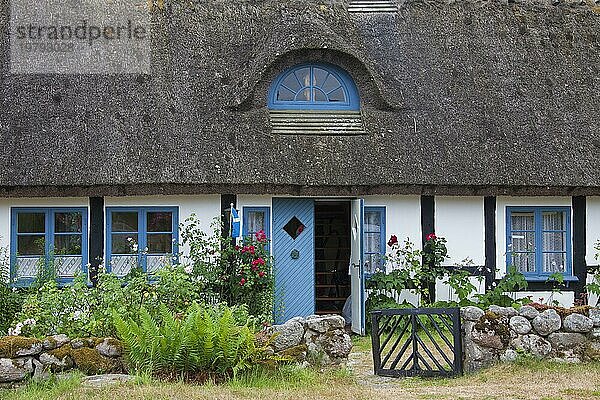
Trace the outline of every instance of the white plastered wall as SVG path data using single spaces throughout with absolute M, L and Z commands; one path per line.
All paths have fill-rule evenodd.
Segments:
M 596 196 L 591 196 L 586 198 L 586 264 L 589 266 L 595 266 L 600 265 L 600 258 L 598 261 L 595 257 L 597 251 L 594 248 L 595 243 L 600 239 L 600 197 Z M 595 305 L 598 301 L 598 295 L 589 293 L 588 304 Z M 586 283 L 592 283 L 594 280 L 594 274 L 588 274 Z
M 484 209 L 484 198 L 480 196 L 467 197 L 463 196 L 435 196 L 435 231 L 436 235 L 446 238 L 449 258 L 442 265 L 451 266 L 465 264 L 464 260 L 468 259 L 472 260 L 472 266 L 485 266 L 485 232 Z M 457 301 L 458 299 L 453 289 L 446 285 L 443 280 L 437 279 L 436 284 L 436 301 Z M 470 281 L 477 289 L 476 293 L 483 293 L 485 289 L 485 282 L 475 277 L 470 277 Z
M 163 195 L 159 196 L 142 196 L 120 197 L 105 197 L 105 208 L 110 207 L 127 206 L 131 207 L 172 206 L 179 208 L 179 223 L 185 223 L 183 222 L 194 213 L 198 219 L 201 230 L 211 236 L 213 232 L 213 222 L 220 217 L 221 211 L 221 199 L 220 195 L 187 195 L 183 196 L 173 195 Z M 188 253 L 188 246 L 180 248 L 184 256 Z M 106 223 L 105 225 L 105 239 L 106 237 Z
M 496 276 L 497 279 L 502 278 L 506 272 L 506 221 L 506 206 L 566 206 L 570 207 L 572 203 L 571 197 L 514 197 L 502 196 L 497 198 L 496 219 L 496 249 L 497 247 L 496 262 L 497 267 Z
M 589 196 L 586 201 L 586 261 L 587 265 L 600 265 L 600 260 L 595 259 L 596 250 L 594 249 L 594 245 L 600 238 L 600 197 L 594 196 Z
M 481 266 L 485 264 L 485 233 L 484 210 L 484 197 L 460 197 L 438 196 L 435 200 L 435 233 L 439 236 L 446 238 L 449 258 L 442 265 L 451 266 L 461 263 L 466 258 L 472 259 L 474 266 Z

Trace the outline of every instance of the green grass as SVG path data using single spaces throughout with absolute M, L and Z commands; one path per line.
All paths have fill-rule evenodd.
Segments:
M 41 381 L 31 381 L 25 386 L 13 390 L 5 389 L 0 389 L 0 398 L 4 400 L 54 400 L 61 396 L 72 392 L 81 386 L 81 379 L 84 375 L 74 372 L 67 375 L 62 376 L 58 378 L 54 376 L 47 380 Z

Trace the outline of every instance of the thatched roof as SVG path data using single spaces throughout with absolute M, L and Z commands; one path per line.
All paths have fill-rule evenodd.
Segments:
M 484 2 L 405 2 L 396 14 L 349 14 L 342 0 L 171 1 L 163 12 L 155 13 L 151 75 L 9 75 L 7 0 L 0 0 L 4 12 L 0 17 L 0 195 L 95 195 L 147 193 L 262 193 L 351 194 L 357 193 L 548 194 L 600 194 L 600 17 L 598 7 Z M 281 136 L 270 134 L 266 95 L 270 82 L 287 66 L 310 60 L 327 60 L 347 69 L 359 87 L 366 136 Z

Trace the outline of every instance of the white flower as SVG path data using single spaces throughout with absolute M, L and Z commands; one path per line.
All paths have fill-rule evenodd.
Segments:
M 80 310 L 77 310 L 74 312 L 73 319 L 77 320 L 81 317 L 82 313 Z
M 23 327 L 23 324 L 21 323 L 17 323 L 14 329 L 9 329 L 9 336 L 16 336 L 20 335 Z
M 138 250 L 138 245 L 134 243 L 131 248 L 132 248 L 132 251 L 137 252 Z
M 32 318 L 30 318 L 23 321 L 23 325 L 30 325 L 32 326 L 36 324 L 36 320 Z
M 189 265 L 185 267 L 184 270 L 187 274 L 191 274 L 193 271 L 193 266 Z

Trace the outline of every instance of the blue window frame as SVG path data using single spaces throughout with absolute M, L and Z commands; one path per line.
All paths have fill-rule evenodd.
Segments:
M 35 280 L 41 267 L 53 267 L 59 284 L 69 283 L 79 273 L 87 274 L 88 252 L 88 220 L 86 208 L 11 208 L 11 242 L 10 246 L 11 266 L 11 282 L 17 286 L 27 286 Z
M 243 217 L 242 230 L 243 237 L 250 237 L 254 239 L 256 233 L 262 230 L 266 235 L 268 240 L 270 237 L 270 207 L 243 207 L 242 210 Z M 269 247 L 267 244 L 267 250 Z
M 530 280 L 546 281 L 552 273 L 563 273 L 565 280 L 576 280 L 572 272 L 571 207 L 506 207 L 507 267 L 514 266 Z
M 177 262 L 178 242 L 178 207 L 110 207 L 106 209 L 107 215 L 107 236 L 106 240 L 107 266 L 107 271 L 119 276 L 126 276 L 133 268 L 140 268 L 144 273 L 153 274 L 163 266 Z
M 296 109 L 311 110 L 360 110 L 360 102 L 356 86 L 348 73 L 335 65 L 324 63 L 313 63 L 295 66 L 283 72 L 274 82 L 270 88 L 268 106 L 272 109 L 292 110 Z
M 369 275 L 379 271 L 377 270 L 385 271 L 386 240 L 386 228 L 385 224 L 386 216 L 386 211 L 385 207 L 364 207 L 363 216 L 363 252 L 365 259 L 365 274 Z

